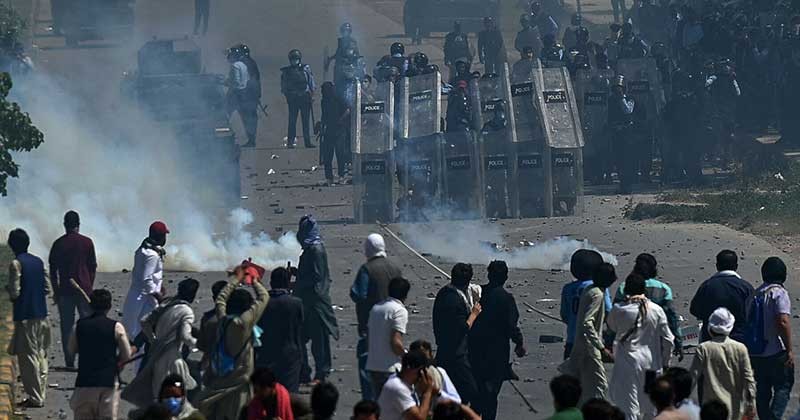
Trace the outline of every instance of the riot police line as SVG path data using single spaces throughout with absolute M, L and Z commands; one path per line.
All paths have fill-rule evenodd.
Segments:
M 502 64 L 498 73 L 463 81 L 448 95 L 464 95 L 464 112 L 470 113 L 463 124 L 442 132 L 441 76 L 438 71 L 374 83 L 366 87 L 356 84 L 354 111 L 351 115 L 355 221 L 361 223 L 462 218 L 521 218 L 577 215 L 582 213 L 584 140 L 578 104 L 567 69 L 535 66 L 527 76 L 510 78 L 507 64 Z

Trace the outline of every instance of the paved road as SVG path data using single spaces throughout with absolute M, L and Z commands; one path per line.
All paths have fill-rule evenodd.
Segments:
M 377 227 L 349 224 L 352 213 L 350 187 L 319 188 L 318 184 L 323 178 L 320 170 L 311 170 L 317 163 L 316 151 L 283 149 L 285 105 L 277 93 L 279 72 L 289 48 L 300 48 L 319 75 L 323 45 L 334 46 L 337 26 L 344 21 L 352 22 L 369 64 L 379 59 L 394 38 L 385 36 L 401 32 L 396 16 L 387 17 L 366 4 L 353 0 L 282 0 L 270 1 L 242 0 L 234 4 L 213 1 L 209 36 L 197 40 L 203 48 L 205 66 L 209 71 L 225 72 L 223 49 L 236 42 L 247 42 L 261 66 L 265 93 L 272 113 L 260 131 L 257 149 L 242 151 L 243 205 L 255 214 L 254 230 L 274 235 L 293 229 L 301 214 L 314 213 L 322 223 L 334 280 L 333 294 L 343 338 L 334 345 L 334 372 L 331 377 L 342 393 L 337 418 L 345 419 L 358 397 L 355 367 L 355 314 L 346 292 L 362 258 L 360 241 Z M 658 256 L 664 278 L 674 285 L 678 311 L 688 319 L 687 303 L 698 283 L 713 273 L 713 255 L 721 248 L 737 249 L 743 257 L 741 273 L 747 278 L 756 279 L 759 264 L 766 256 L 781 253 L 759 238 L 714 225 L 632 223 L 619 216 L 628 199 L 613 196 L 587 198 L 587 217 L 543 220 L 513 220 L 490 223 L 510 246 L 525 240 L 542 240 L 564 235 L 588 239 L 601 249 L 617 256 L 622 272 L 628 271 L 637 252 L 648 251 Z M 63 39 L 39 36 L 34 41 L 40 47 L 36 57 L 44 71 L 51 73 L 78 96 L 93 99 L 85 112 L 112 107 L 117 100 L 117 77 L 134 65 L 136 47 L 153 36 L 181 36 L 192 30 L 192 2 L 188 0 L 138 0 L 137 5 L 137 30 L 132 42 L 115 45 L 97 44 L 75 49 L 63 49 Z M 519 397 L 506 385 L 501 395 L 500 418 L 544 418 L 552 411 L 546 383 L 554 374 L 562 352 L 560 344 L 538 344 L 539 335 L 563 335 L 563 327 L 521 307 L 523 332 L 531 355 L 514 363 L 521 379 L 518 386 L 540 413 L 530 415 Z M 430 317 L 433 294 L 446 281 L 392 240 L 388 241 L 389 253 L 400 261 L 411 283 L 409 339 L 431 338 Z M 568 274 L 560 271 L 514 270 L 509 285 L 518 298 L 555 314 L 558 310 L 555 300 Z M 53 370 L 51 374 L 47 408 L 26 412 L 32 418 L 58 418 L 58 409 L 65 409 L 75 376 Z M 196 306 L 200 311 L 210 307 L 209 285 L 223 277 L 222 273 L 192 273 L 171 272 L 166 275 L 168 287 L 190 275 L 202 281 L 203 291 Z M 118 304 L 123 298 L 128 286 L 128 273 L 101 273 L 98 286 L 111 288 Z M 455 232 L 462 231 L 478 222 L 444 222 L 434 227 Z M 436 256 L 440 249 L 424 249 L 440 267 L 447 269 L 454 263 Z M 427 43 L 421 47 L 435 60 L 441 57 L 439 46 Z M 448 246 L 455 247 L 467 246 L 483 238 L 461 237 Z M 51 356 L 54 367 L 64 364 L 57 341 Z M 380 11 L 397 10 L 394 0 L 375 5 Z M 47 0 L 43 0 L 38 19 L 48 19 Z M 131 243 L 131 256 L 140 238 L 118 238 Z M 477 277 L 485 277 L 484 266 L 477 266 Z M 407 231 L 408 226 L 392 226 L 397 232 Z M 800 289 L 792 285 L 791 290 L 800 297 Z M 36 30 L 41 33 L 47 24 L 41 23 Z

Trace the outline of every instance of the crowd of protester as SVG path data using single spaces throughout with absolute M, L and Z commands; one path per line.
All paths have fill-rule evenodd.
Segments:
M 230 272 L 230 279 L 210 285 L 215 304 L 199 317 L 199 328 L 192 305 L 201 289 L 199 281 L 189 278 L 178 283 L 176 294 L 168 296 L 163 284 L 164 247 L 170 231 L 163 222 L 154 222 L 137 252 L 122 322 L 108 317 L 114 304 L 110 291 L 93 287 L 97 263 L 91 239 L 79 233 L 80 219 L 72 210 L 64 216 L 65 235 L 55 241 L 49 257 L 49 270 L 41 259 L 27 252 L 30 241 L 24 230 L 11 230 L 7 242 L 15 256 L 10 266 L 9 294 L 13 304 L 14 332 L 9 351 L 18 358 L 27 407 L 45 406 L 50 338 L 47 298 L 52 296 L 59 310 L 65 367 L 78 373 L 70 403 L 75 419 L 116 419 L 121 399 L 136 407 L 125 415 L 132 419 L 330 419 L 337 410 L 339 392 L 328 379 L 332 367 L 330 338 L 338 339 L 337 321 L 331 305 L 328 257 L 317 222 L 310 216 L 302 217 L 296 234 L 303 250 L 298 267 L 278 267 L 269 272 L 269 291 L 263 284 L 267 271 L 248 260 Z M 717 273 L 698 287 L 689 311 L 702 325 L 702 334 L 688 369 L 676 366 L 684 357 L 684 345 L 670 286 L 659 279 L 656 257 L 641 253 L 612 300 L 608 289 L 618 281 L 617 267 L 605 262 L 598 252 L 581 248 L 572 255 L 570 271 L 575 280 L 563 286 L 560 316 L 567 326 L 564 359 L 550 385 L 553 396 L 553 419 L 701 419 L 784 418 L 794 380 L 789 294 L 783 286 L 787 276 L 787 266 L 776 256 L 763 261 L 761 286 L 755 288 L 739 274 L 737 253 L 725 249 L 716 256 Z M 505 286 L 510 271 L 503 260 L 488 264 L 487 284 L 475 285 L 471 264 L 454 264 L 449 281 L 435 296 L 432 312 L 434 343 L 408 339 L 409 310 L 404 306 L 412 286 L 388 254 L 382 235 L 370 234 L 364 242 L 365 263 L 360 267 L 350 290 L 358 322 L 356 355 L 362 400 L 353 407 L 353 419 L 498 419 L 498 397 L 505 381 L 519 379 L 512 368 L 511 351 L 520 359 L 527 355 L 515 298 Z M 136 372 L 129 384 L 122 383 L 123 372 Z M 315 365 L 312 373 L 307 350 L 309 341 Z M 310 399 L 301 394 L 310 388 Z

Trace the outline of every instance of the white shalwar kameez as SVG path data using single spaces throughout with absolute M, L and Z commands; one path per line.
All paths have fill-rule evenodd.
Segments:
M 136 250 L 131 279 L 131 285 L 126 298 L 123 309 L 123 326 L 132 341 L 141 331 L 141 324 L 140 320 L 157 306 L 157 300 L 151 295 L 161 291 L 163 277 L 163 259 L 156 250 L 141 246 Z
M 674 336 L 668 326 L 667 318 L 662 308 L 642 296 L 637 296 L 623 303 L 616 304 L 609 315 L 607 322 L 610 329 L 615 332 L 614 353 L 615 359 L 609 391 L 609 400 L 625 413 L 626 419 L 633 420 L 652 418 L 655 413 L 648 396 L 644 391 L 645 375 L 648 370 L 660 373 L 663 367 L 668 365 L 674 345 Z M 641 308 L 643 311 L 640 317 L 640 305 L 645 305 Z

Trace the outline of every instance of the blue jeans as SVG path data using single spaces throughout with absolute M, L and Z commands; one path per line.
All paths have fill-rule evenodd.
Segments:
M 365 336 L 359 338 L 356 349 L 358 364 L 358 370 L 362 399 L 365 400 L 375 401 L 377 398 L 373 395 L 372 388 L 372 382 L 370 373 L 366 370 L 366 366 L 368 355 L 367 347 L 368 345 L 368 338 Z
M 786 409 L 794 382 L 794 368 L 785 366 L 788 355 L 785 351 L 773 356 L 763 357 L 750 357 L 756 384 L 756 404 L 758 417 L 762 420 L 781 420 Z

